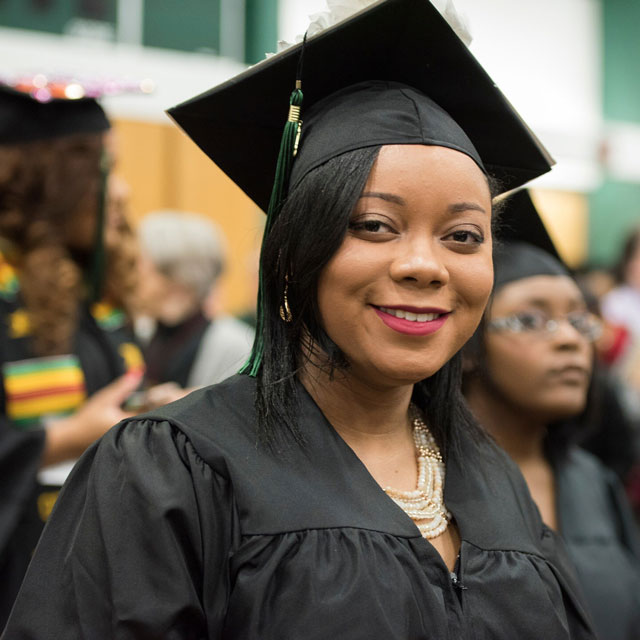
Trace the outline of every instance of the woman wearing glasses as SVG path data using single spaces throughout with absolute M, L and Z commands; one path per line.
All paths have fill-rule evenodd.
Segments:
M 599 335 L 600 326 L 597 318 L 589 313 L 580 290 L 562 263 L 547 252 L 527 243 L 509 242 L 494 250 L 495 288 L 481 325 L 466 349 L 465 393 L 472 410 L 484 426 L 520 467 L 544 522 L 562 536 L 574 565 L 599 637 L 609 640 L 630 640 L 640 638 L 640 548 L 638 536 L 622 492 L 613 474 L 588 453 L 570 443 L 570 434 L 585 425 L 593 403 L 592 375 L 593 363 L 592 341 Z M 508 219 L 512 207 L 508 204 L 505 214 Z

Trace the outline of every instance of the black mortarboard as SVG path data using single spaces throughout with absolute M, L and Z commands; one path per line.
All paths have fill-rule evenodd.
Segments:
M 493 255 L 494 265 L 494 289 L 516 280 L 539 275 L 566 276 L 570 274 L 559 255 L 555 246 L 527 190 L 522 189 L 506 197 L 501 204 L 498 226 L 495 236 Z
M 428 0 L 381 0 L 351 17 L 308 39 L 305 44 L 296 45 L 263 61 L 231 80 L 169 110 L 169 114 L 217 165 L 265 211 L 269 203 L 284 124 L 287 119 L 287 99 L 295 83 L 300 53 L 305 46 L 301 78 L 304 94 L 302 135 L 299 153 L 293 165 L 293 180 L 299 179 L 299 166 L 313 166 L 346 150 L 377 144 L 422 143 L 454 146 L 461 132 L 466 140 L 464 151 L 476 154 L 489 172 L 502 182 L 504 192 L 548 171 L 553 161 L 549 155 L 446 21 Z M 437 132 L 424 132 L 409 122 L 410 136 L 406 128 L 391 130 L 389 136 L 379 136 L 381 125 L 389 127 L 389 119 L 377 118 L 377 128 L 351 126 L 366 111 L 356 97 L 348 110 L 351 117 L 349 126 L 343 126 L 345 111 L 331 116 L 331 109 L 336 106 L 334 93 L 363 81 L 384 81 L 401 84 L 415 95 L 427 94 L 446 130 L 455 124 L 454 140 L 440 138 Z M 311 140 L 312 123 L 319 129 L 314 144 L 306 144 L 307 131 Z M 421 121 L 419 114 L 416 120 L 420 126 L 432 127 L 434 122 Z M 322 114 L 313 107 L 326 98 Z M 396 120 L 400 121 L 410 110 L 406 107 Z
M 98 133 L 109 129 L 109 121 L 99 104 L 92 98 L 69 99 L 48 97 L 47 101 L 42 101 L 29 92 L 25 92 L 0 84 L 0 144 L 16 144 L 56 138 L 79 133 Z
M 462 152 L 470 156 L 486 174 L 486 170 L 476 149 L 460 126 L 440 107 L 431 99 L 408 85 L 389 81 L 365 81 L 341 90 L 318 102 L 305 113 L 304 130 L 297 158 L 292 168 L 290 185 L 292 189 L 308 172 L 324 163 L 329 159 L 345 152 L 368 146 L 403 143 L 445 146 Z

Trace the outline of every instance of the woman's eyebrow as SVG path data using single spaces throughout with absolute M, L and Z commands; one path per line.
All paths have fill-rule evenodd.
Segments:
M 586 304 L 583 299 L 575 298 L 568 298 L 563 301 L 566 306 L 566 309 L 570 312 L 577 310 L 587 309 Z M 550 310 L 555 306 L 553 301 L 545 299 L 527 299 L 525 304 L 546 310 Z
M 389 202 L 403 206 L 406 205 L 406 201 L 402 197 L 395 194 L 384 192 L 367 191 L 361 194 L 360 198 L 378 198 L 383 200 Z M 459 213 L 470 210 L 475 210 L 486 214 L 486 211 L 483 207 L 476 203 L 470 202 L 461 202 L 452 204 L 447 207 L 447 212 L 452 214 Z
M 374 192 L 368 191 L 361 194 L 360 198 L 377 198 L 396 204 L 404 206 L 406 202 L 403 198 L 397 195 L 389 193 L 381 192 Z
M 448 206 L 447 211 L 453 214 L 457 213 L 461 213 L 470 210 L 475 210 L 486 214 L 486 210 L 478 204 L 473 202 L 457 202 L 459 203 L 452 204 Z
M 534 307 L 547 310 L 551 305 L 549 301 L 543 298 L 538 298 L 532 297 L 530 298 L 525 298 L 519 301 L 520 306 L 521 305 Z

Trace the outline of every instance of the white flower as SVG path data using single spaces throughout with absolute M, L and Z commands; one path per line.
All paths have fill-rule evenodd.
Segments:
M 329 10 L 310 15 L 310 23 L 306 33 L 308 37 L 313 36 L 373 4 L 379 0 L 326 0 Z M 454 7 L 453 0 L 430 0 L 463 42 L 468 46 L 472 40 L 466 16 L 459 14 Z M 294 44 L 302 42 L 304 36 L 298 35 L 293 43 L 278 41 L 278 52 L 285 50 Z M 267 54 L 268 58 L 274 54 Z
M 466 15 L 457 12 L 454 5 L 453 0 L 431 0 L 432 3 L 438 10 L 458 36 L 468 47 L 472 40 L 469 23 Z

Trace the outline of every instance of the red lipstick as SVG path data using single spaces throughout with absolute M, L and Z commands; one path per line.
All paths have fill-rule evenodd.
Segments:
M 385 325 L 397 332 L 407 335 L 423 336 L 432 334 L 438 330 L 443 326 L 450 314 L 442 309 L 409 307 L 410 306 L 379 307 L 372 306 L 375 312 Z M 405 317 L 398 317 L 388 311 L 399 311 L 417 316 L 425 315 L 437 317 L 424 320 L 420 319 L 408 319 Z

